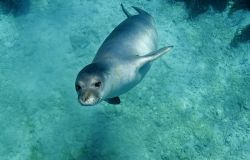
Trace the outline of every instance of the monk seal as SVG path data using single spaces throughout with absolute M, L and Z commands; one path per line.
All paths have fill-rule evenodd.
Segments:
M 157 32 L 154 25 L 154 19 L 148 12 L 136 7 L 132 7 L 139 13 L 135 15 L 130 14 L 121 3 L 122 9 L 127 18 L 117 26 L 103 42 L 92 62 L 82 69 L 77 76 L 75 83 L 75 88 L 78 95 L 78 100 L 82 106 L 93 106 L 104 100 L 111 104 L 120 104 L 120 100 L 119 96 L 124 93 L 125 93 L 138 84 L 144 77 L 149 70 L 151 65 L 151 62 L 160 57 L 165 53 L 169 51 L 173 46 L 168 46 L 157 50 Z

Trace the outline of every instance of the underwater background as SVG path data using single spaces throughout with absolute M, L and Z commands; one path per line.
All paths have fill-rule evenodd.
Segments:
M 116 0 L 71 0 L 0 0 L 0 160 L 183 160 L 196 159 L 233 160 L 250 160 L 250 13 L 249 0 L 128 0 L 124 1 Z M 174 49 L 153 63 L 151 69 L 143 81 L 133 89 L 121 96 L 121 104 L 113 106 L 103 102 L 93 107 L 83 107 L 78 103 L 74 85 L 76 76 L 83 67 L 91 62 L 104 39 L 118 24 L 126 18 L 120 6 L 122 2 L 130 12 L 137 14 L 130 6 L 136 6 L 145 10 L 154 17 L 159 36 L 159 47 L 174 45 Z

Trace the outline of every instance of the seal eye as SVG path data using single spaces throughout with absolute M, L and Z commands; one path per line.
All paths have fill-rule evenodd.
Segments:
M 95 83 L 94 82 L 95 87 L 99 88 L 101 86 L 101 82 L 99 81 Z
M 75 85 L 76 91 L 79 91 L 81 88 L 81 86 L 77 85 Z

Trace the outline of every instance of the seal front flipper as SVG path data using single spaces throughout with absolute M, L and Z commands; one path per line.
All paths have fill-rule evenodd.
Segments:
M 113 105 L 117 104 L 121 104 L 119 103 L 121 102 L 119 97 L 112 97 L 114 98 L 110 98 L 106 100 L 104 100 L 110 104 L 115 104 Z
M 150 53 L 146 55 L 142 56 L 140 56 L 138 62 L 139 60 L 139 66 L 144 66 L 144 65 L 157 59 L 169 51 L 174 47 L 172 46 L 166 46 L 168 47 L 164 47 Z

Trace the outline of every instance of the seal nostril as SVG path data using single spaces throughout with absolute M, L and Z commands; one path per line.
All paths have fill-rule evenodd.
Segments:
M 84 100 L 85 103 L 87 101 L 87 97 L 85 97 Z

